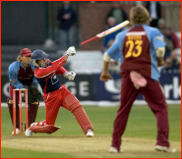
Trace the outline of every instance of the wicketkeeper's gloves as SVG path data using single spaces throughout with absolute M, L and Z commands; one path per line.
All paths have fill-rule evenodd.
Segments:
M 28 104 L 32 104 L 32 103 L 40 101 L 41 95 L 41 94 L 38 89 L 37 87 L 30 87 L 28 90 Z

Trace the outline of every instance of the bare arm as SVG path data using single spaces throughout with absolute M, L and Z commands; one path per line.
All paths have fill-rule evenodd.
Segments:
M 157 58 L 158 63 L 158 67 L 162 66 L 164 63 L 163 57 L 158 58 L 160 57 Z
M 107 81 L 109 80 L 107 79 L 112 79 L 112 77 L 109 73 L 109 63 L 110 59 L 106 60 L 104 60 L 103 63 L 103 69 L 102 73 L 100 77 L 100 80 L 104 82 Z
M 164 59 L 165 51 L 165 47 L 159 47 L 156 51 L 157 59 L 158 63 L 158 67 L 162 66 L 164 64 L 164 60 L 162 59 Z

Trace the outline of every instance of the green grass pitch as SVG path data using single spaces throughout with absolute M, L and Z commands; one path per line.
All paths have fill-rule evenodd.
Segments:
M 86 138 L 80 127 L 72 114 L 63 108 L 60 108 L 58 116 L 55 125 L 57 126 L 61 126 L 61 129 L 51 135 L 43 134 L 36 134 L 31 137 L 26 137 L 23 133 L 23 136 L 12 136 L 11 133 L 13 128 L 11 122 L 8 108 L 1 108 L 1 157 L 5 158 L 72 158 L 86 157 L 99 158 L 121 158 L 125 157 L 138 158 L 147 158 L 151 157 L 156 158 L 181 158 L 181 105 L 170 105 L 169 108 L 170 131 L 169 136 L 171 147 L 177 148 L 177 152 L 173 154 L 153 151 L 156 140 L 157 129 L 156 128 L 156 120 L 153 113 L 151 111 L 148 106 L 133 106 L 129 118 L 126 130 L 124 134 L 122 148 L 124 152 L 119 154 L 113 154 L 107 153 L 111 143 L 111 136 L 113 129 L 113 124 L 118 107 L 97 107 L 85 106 L 84 108 L 88 115 L 95 129 L 95 136 L 92 138 Z M 42 121 L 45 117 L 45 107 L 39 107 L 36 121 Z

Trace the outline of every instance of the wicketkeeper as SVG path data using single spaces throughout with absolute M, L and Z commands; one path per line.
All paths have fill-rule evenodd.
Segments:
M 87 115 L 79 101 L 64 85 L 60 85 L 59 78 L 58 80 L 57 75 L 62 75 L 66 78 L 73 81 L 76 75 L 74 72 L 68 72 L 62 67 L 66 62 L 69 56 L 73 56 L 77 53 L 74 47 L 70 47 L 67 51 L 67 54 L 59 59 L 53 62 L 46 58 L 49 56 L 45 52 L 41 50 L 37 50 L 33 51 L 32 55 L 32 59 L 34 59 L 34 64 L 36 67 L 34 71 L 36 77 L 42 89 L 44 94 L 43 97 L 45 104 L 46 113 L 46 117 L 45 120 L 37 123 L 33 123 L 26 131 L 25 134 L 26 136 L 30 136 L 34 133 L 46 133 L 50 134 L 58 130 L 60 128 L 55 126 L 54 126 L 58 113 L 60 106 L 61 106 L 68 110 L 72 112 L 86 136 L 92 136 L 94 135 L 93 130 L 94 130 L 90 121 Z
M 26 48 L 22 49 L 19 56 L 18 55 L 17 61 L 13 62 L 9 67 L 8 71 L 9 75 L 10 86 L 9 87 L 9 98 L 7 99 L 7 103 L 8 105 L 11 118 L 13 124 L 13 89 L 20 89 L 24 88 L 28 89 L 28 105 L 29 103 L 28 114 L 29 126 L 34 122 L 36 117 L 39 104 L 39 100 L 41 95 L 37 88 L 38 86 L 38 82 L 34 76 L 34 69 L 35 67 L 31 61 L 31 51 L 29 48 Z M 20 130 L 19 119 L 19 109 L 18 105 L 19 101 L 19 93 L 17 90 L 16 95 L 16 134 L 18 134 L 20 133 L 19 128 Z

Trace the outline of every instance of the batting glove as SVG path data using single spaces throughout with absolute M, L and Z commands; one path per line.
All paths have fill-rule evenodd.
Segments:
M 67 73 L 66 74 L 65 72 L 64 77 L 70 80 L 74 80 L 74 79 L 76 75 L 76 73 L 72 71 Z
M 75 47 L 74 46 L 70 46 L 72 47 L 69 47 L 66 53 L 67 53 L 67 56 L 74 56 L 76 53 Z

